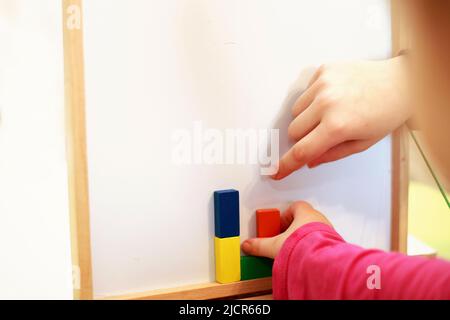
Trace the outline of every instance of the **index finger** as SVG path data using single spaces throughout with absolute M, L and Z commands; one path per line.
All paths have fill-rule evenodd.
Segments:
M 280 180 L 284 178 L 302 167 L 306 164 L 320 156 L 333 146 L 338 143 L 335 136 L 331 136 L 327 131 L 323 124 L 321 123 L 307 135 L 293 146 L 281 159 L 278 164 L 278 172 L 271 178 L 275 180 Z

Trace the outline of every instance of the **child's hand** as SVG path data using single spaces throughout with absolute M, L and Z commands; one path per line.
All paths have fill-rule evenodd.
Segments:
M 406 122 L 412 113 L 412 109 L 405 99 L 406 80 L 404 62 L 405 57 L 398 57 L 389 60 L 381 61 L 369 61 L 327 65 L 320 68 L 313 77 L 308 88 L 299 98 L 294 105 L 292 110 L 293 120 L 288 129 L 289 137 L 297 142 L 280 160 L 278 173 L 272 177 L 278 181 L 307 164 L 311 167 L 324 163 L 334 161 L 365 150 Z
M 319 212 L 315 210 L 312 206 L 307 203 L 302 201 L 294 202 L 281 217 L 281 226 L 283 233 L 277 236 L 270 238 L 256 238 L 247 240 L 242 243 L 242 250 L 247 254 L 255 256 L 261 256 L 271 258 L 275 258 L 280 250 L 285 240 L 294 232 L 303 225 L 313 222 L 318 222 L 327 224 L 332 226 L 330 222 Z

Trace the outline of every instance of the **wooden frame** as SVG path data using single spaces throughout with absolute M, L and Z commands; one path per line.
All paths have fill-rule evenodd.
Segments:
M 409 167 L 409 151 L 408 128 L 404 125 L 392 134 L 392 199 L 391 244 L 391 250 L 407 253 L 408 214 Z M 404 2 L 401 0 L 391 0 L 392 45 L 392 55 L 396 56 L 403 50 L 409 48 L 409 39 L 406 32 L 406 23 L 402 7 Z
M 179 287 L 177 288 L 154 290 L 146 292 L 115 296 L 104 298 L 107 300 L 203 300 L 231 298 L 241 298 L 249 295 L 252 296 L 269 296 L 272 288 L 272 278 L 262 278 L 253 280 L 243 281 L 227 284 L 209 283 Z
M 81 17 L 82 0 L 62 0 L 63 17 L 66 121 L 67 141 L 67 153 L 71 223 L 72 256 L 74 267 L 74 274 L 78 279 L 79 288 L 75 286 L 74 299 L 93 299 L 92 273 L 90 239 L 89 204 L 88 177 L 86 149 L 85 104 L 83 43 L 82 15 Z M 271 277 L 222 285 L 215 283 L 194 285 L 177 288 L 156 290 L 147 292 L 115 296 L 108 299 L 213 299 L 236 298 L 254 296 L 258 298 L 267 299 L 271 297 Z M 406 252 L 408 188 L 408 152 L 405 128 L 401 128 L 392 135 L 392 201 L 391 246 L 392 250 Z M 393 51 L 394 55 L 402 48 L 404 40 L 400 15 L 399 4 L 400 0 L 392 0 L 392 17 Z M 79 18 L 79 24 L 70 24 L 71 19 Z
M 83 42 L 81 10 L 81 0 L 62 0 L 63 14 L 63 30 L 65 98 L 66 132 L 66 143 L 68 171 L 70 216 L 71 226 L 71 237 L 74 284 L 74 299 L 93 299 L 90 235 L 89 198 L 86 149 L 85 104 L 84 69 Z

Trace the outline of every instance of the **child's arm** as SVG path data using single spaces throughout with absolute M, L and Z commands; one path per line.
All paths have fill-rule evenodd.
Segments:
M 289 226 L 285 232 L 278 237 L 263 239 L 252 239 L 243 243 L 243 250 L 251 254 L 276 257 L 273 272 L 273 282 L 274 298 L 279 299 L 450 299 L 450 263 L 437 259 L 410 257 L 395 253 L 388 253 L 378 250 L 367 250 L 345 242 L 322 215 L 305 203 L 295 203 L 284 216 L 285 221 Z
M 450 299 L 450 263 L 440 260 L 415 257 L 409 257 L 396 253 L 388 253 L 378 250 L 367 250 L 345 242 L 332 227 L 321 223 L 311 223 L 302 227 L 289 237 L 285 243 L 275 261 L 273 282 L 274 290 L 274 297 L 278 299 Z

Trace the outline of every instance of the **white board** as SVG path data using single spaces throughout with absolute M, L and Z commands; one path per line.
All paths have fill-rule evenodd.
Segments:
M 240 165 L 174 164 L 171 156 L 174 148 L 173 133 L 184 128 L 194 135 L 194 128 L 199 122 L 204 129 L 213 128 L 223 135 L 226 129 L 257 129 L 280 128 L 281 152 L 287 148 L 286 127 L 290 119 L 290 107 L 307 78 L 302 70 L 335 60 L 387 58 L 390 53 L 390 10 L 388 0 L 309 1 L 289 0 L 97 0 L 84 3 L 88 150 L 94 285 L 95 295 L 100 296 L 214 281 L 213 224 L 212 194 L 214 190 L 234 188 L 240 191 L 241 209 L 241 238 L 255 235 L 254 209 L 274 206 L 284 208 L 292 201 L 300 199 L 310 201 L 327 215 L 346 240 L 370 247 L 390 248 L 391 143 L 388 137 L 366 152 L 313 170 L 303 169 L 281 182 L 275 182 L 261 176 L 258 165 Z

